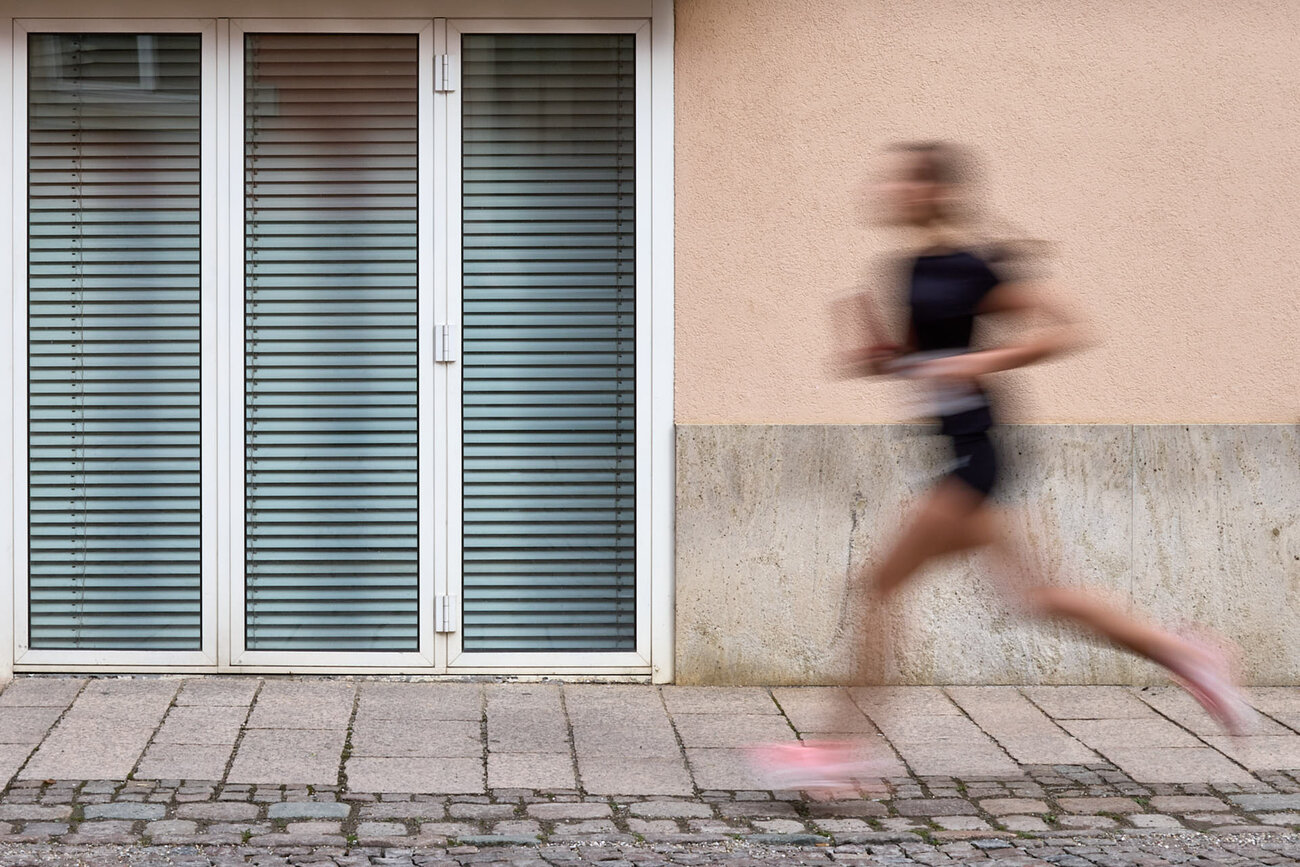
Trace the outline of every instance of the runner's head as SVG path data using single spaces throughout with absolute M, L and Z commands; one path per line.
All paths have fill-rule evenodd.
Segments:
M 887 151 L 887 164 L 879 187 L 891 223 L 909 226 L 929 226 L 960 221 L 964 214 L 967 195 L 966 187 L 974 178 L 974 161 L 964 149 L 946 142 L 923 142 L 892 145 Z

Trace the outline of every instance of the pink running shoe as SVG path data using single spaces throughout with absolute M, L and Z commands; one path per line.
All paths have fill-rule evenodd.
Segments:
M 750 749 L 752 761 L 770 787 L 775 790 L 824 790 L 841 791 L 855 789 L 859 780 L 878 778 L 884 776 L 880 767 L 857 756 L 853 742 L 787 742 L 759 745 Z
M 1244 736 L 1254 728 L 1257 718 L 1255 712 L 1245 700 L 1236 685 L 1231 661 L 1232 655 L 1226 640 L 1189 632 L 1183 634 L 1184 640 L 1193 648 L 1195 655 L 1176 662 L 1171 668 L 1174 680 L 1191 694 L 1220 725 L 1232 736 Z

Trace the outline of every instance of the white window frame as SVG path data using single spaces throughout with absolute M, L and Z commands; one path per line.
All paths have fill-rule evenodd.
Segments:
M 11 356 L 13 399 L 8 402 L 13 450 L 12 516 L 9 522 L 13 535 L 12 582 L 14 665 L 49 669 L 138 668 L 157 666 L 211 666 L 217 663 L 217 612 L 216 477 L 216 374 L 215 355 L 216 343 L 216 275 L 215 160 L 200 160 L 200 277 L 201 357 L 200 452 L 201 512 L 201 649 L 192 651 L 66 650 L 34 649 L 29 646 L 28 513 L 28 295 L 27 64 L 28 36 L 37 33 L 196 33 L 201 35 L 201 153 L 213 153 L 216 136 L 215 20 L 209 19 L 121 19 L 80 20 L 36 19 L 15 21 L 13 31 L 12 103 L 13 202 L 11 314 L 13 318 Z
M 298 671 L 432 675 L 598 676 L 671 682 L 674 675 L 674 592 L 673 257 L 673 0 L 624 0 L 595 4 L 606 18 L 509 18 L 517 2 L 439 0 L 410 19 L 389 0 L 375 0 L 374 11 L 386 19 L 231 18 L 0 19 L 0 109 L 13 127 L 0 135 L 0 164 L 12 167 L 0 178 L 0 236 L 10 239 L 12 269 L 0 269 L 0 297 L 10 297 L 11 328 L 0 328 L 0 357 L 10 356 L 12 377 L 0 377 L 0 449 L 12 458 L 0 471 L 0 488 L 11 491 L 0 499 L 0 600 L 13 600 L 12 612 L 0 611 L 0 683 L 17 671 L 278 673 Z M 637 650 L 621 654 L 465 654 L 460 649 L 460 633 L 433 633 L 433 596 L 460 595 L 460 366 L 433 362 L 435 324 L 446 321 L 458 333 L 460 306 L 460 95 L 432 92 L 434 54 L 451 52 L 458 73 L 459 34 L 467 32 L 622 32 L 637 33 Z M 260 652 L 243 649 L 244 572 L 243 389 L 243 34 L 249 32 L 411 32 L 420 34 L 419 183 L 420 569 L 420 653 L 366 655 L 363 665 L 355 653 Z M 202 34 L 202 320 L 203 650 L 194 652 L 34 651 L 27 647 L 27 324 L 26 39 L 29 32 L 193 32 Z M 154 13 L 163 6 L 154 0 L 123 0 L 122 10 Z M 297 7 L 287 0 L 267 0 L 267 11 L 293 15 Z M 470 4 L 481 18 L 436 19 L 429 14 L 463 14 Z M 576 16 L 593 10 L 572 4 L 565 13 Z M 544 14 L 545 4 L 526 7 L 534 15 Z
M 448 95 L 446 129 L 449 200 L 447 204 L 448 240 L 447 280 L 451 298 L 450 320 L 456 333 L 461 332 L 462 262 L 462 144 L 461 37 L 466 34 L 493 33 L 630 33 L 636 36 L 635 62 L 636 116 L 636 228 L 636 435 L 636 558 L 636 650 L 623 652 L 539 652 L 493 653 L 464 651 L 462 630 L 449 635 L 448 668 L 457 673 L 513 673 L 580 672 L 598 674 L 649 674 L 652 655 L 652 544 L 652 463 L 653 447 L 651 352 L 653 296 L 650 253 L 651 217 L 651 59 L 649 22 L 612 19 L 575 22 L 555 19 L 460 19 L 447 23 L 446 49 L 457 87 Z M 462 422 L 461 372 L 457 363 L 448 391 L 448 417 L 455 420 L 448 433 L 450 440 L 448 478 L 454 481 L 448 496 L 449 543 L 445 550 L 453 594 L 463 601 Z
M 434 597 L 447 578 L 434 560 L 438 492 L 447 487 L 438 470 L 437 428 L 445 425 L 433 414 L 447 373 L 434 365 L 433 335 L 442 286 L 435 283 L 436 258 L 447 254 L 435 245 L 435 187 L 425 167 L 434 165 L 433 83 L 434 25 L 433 20 L 339 19 L 234 19 L 229 22 L 227 100 L 227 155 L 220 165 L 232 174 L 228 188 L 226 233 L 230 248 L 222 251 L 222 262 L 240 265 L 223 284 L 230 327 L 226 330 L 227 382 L 239 388 L 239 398 L 223 402 L 230 447 L 222 450 L 230 464 L 227 508 L 221 510 L 230 539 L 223 540 L 231 560 L 225 583 L 223 621 L 230 625 L 222 634 L 230 640 L 230 667 L 286 667 L 298 672 L 305 669 L 356 669 L 361 659 L 366 667 L 439 673 L 433 619 Z M 406 33 L 418 35 L 418 196 L 417 200 L 418 312 L 418 502 L 419 650 L 407 652 L 256 651 L 245 648 L 245 557 L 244 374 L 244 193 L 243 162 L 244 142 L 244 46 L 247 33 Z

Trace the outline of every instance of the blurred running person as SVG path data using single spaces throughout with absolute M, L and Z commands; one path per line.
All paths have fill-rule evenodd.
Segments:
M 990 245 L 983 239 L 966 191 L 972 162 L 961 149 L 946 143 L 896 145 L 887 155 L 889 165 L 879 189 L 889 222 L 909 235 L 911 252 L 906 263 L 908 324 L 905 340 L 890 341 L 874 301 L 861 305 L 872 345 L 851 351 L 849 361 L 859 373 L 903 376 L 917 381 L 928 394 L 930 411 L 951 447 L 953 467 L 924 498 L 869 579 L 869 591 L 883 604 L 934 558 L 977 550 L 991 552 L 998 585 L 1030 616 L 1066 621 L 1164 667 L 1232 735 L 1245 732 L 1252 713 L 1234 685 L 1226 653 L 1217 640 L 1173 633 L 1128 614 L 1094 594 L 1035 578 L 1007 530 L 1008 521 L 993 501 L 1000 470 L 998 453 L 990 433 L 995 417 L 984 379 L 1000 372 L 1028 365 L 1068 352 L 1081 342 L 1079 332 L 1064 312 L 1035 292 L 1031 282 L 1011 276 L 1018 263 L 1014 245 Z M 854 760 L 852 743 L 823 741 L 768 745 L 757 749 L 757 760 L 770 771 L 773 784 L 786 789 L 845 788 L 853 779 L 874 776 L 871 764 Z M 989 313 L 1051 321 L 1021 341 L 988 348 L 972 347 L 976 318 Z

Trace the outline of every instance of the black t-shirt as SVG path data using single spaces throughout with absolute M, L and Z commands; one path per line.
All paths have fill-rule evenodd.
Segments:
M 951 253 L 918 256 L 913 265 L 909 291 L 909 308 L 918 351 L 964 350 L 970 348 L 975 316 L 986 295 L 1002 281 L 984 260 L 969 252 L 956 251 Z
M 918 352 L 959 353 L 970 349 L 977 312 L 987 294 L 1002 281 L 985 260 L 967 250 L 918 256 L 912 266 L 908 297 L 912 329 Z M 979 407 L 940 416 L 941 433 L 952 436 L 982 433 L 992 426 L 992 415 L 985 393 L 980 389 Z

